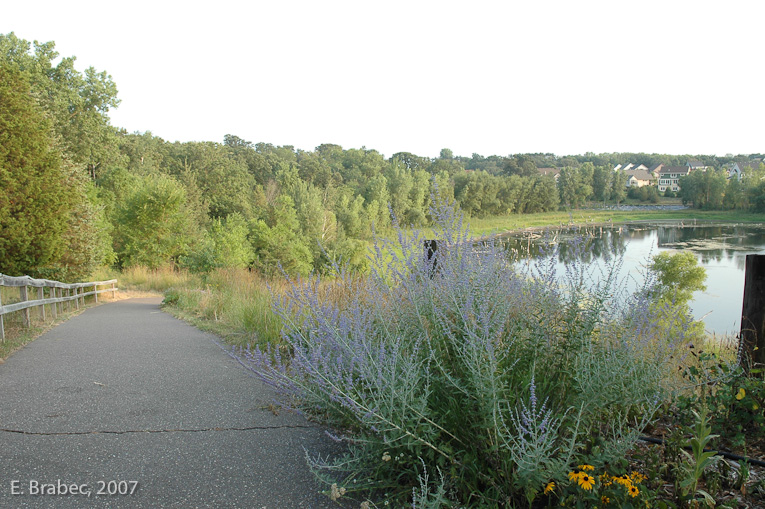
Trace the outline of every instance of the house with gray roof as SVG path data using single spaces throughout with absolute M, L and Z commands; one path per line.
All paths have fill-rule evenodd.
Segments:
M 663 192 L 670 190 L 673 192 L 677 192 L 680 190 L 679 179 L 690 174 L 691 170 L 691 166 L 664 166 L 659 170 L 658 181 L 658 188 L 659 192 Z
M 638 169 L 636 170 L 629 170 L 625 172 L 626 176 L 627 174 L 626 187 L 641 187 L 649 185 L 652 185 L 654 179 L 651 173 L 646 169 Z
M 751 160 L 753 161 L 741 162 L 735 162 L 729 167 L 727 171 L 728 175 L 728 179 L 736 177 L 740 180 L 746 172 L 752 172 L 758 170 L 762 168 L 763 162 L 758 160 Z

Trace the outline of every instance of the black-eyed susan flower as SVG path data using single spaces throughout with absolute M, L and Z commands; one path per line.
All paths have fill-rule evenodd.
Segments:
M 646 479 L 646 476 L 636 471 L 634 471 L 630 474 L 630 478 L 633 483 L 638 484 L 639 484 Z
M 746 393 L 746 391 L 742 388 L 740 388 L 736 396 L 735 396 L 737 400 L 741 400 L 745 397 Z
M 613 480 L 615 483 L 620 484 L 627 488 L 628 488 L 632 485 L 632 481 L 628 475 L 624 473 L 624 475 L 618 477 L 614 477 Z
M 601 503 L 604 505 L 606 505 L 610 503 L 610 498 L 604 495 L 601 498 Z
M 632 485 L 631 484 L 628 488 L 628 493 L 630 496 L 634 498 L 635 497 L 639 494 L 639 490 L 636 486 Z
M 555 488 L 555 483 L 553 482 L 549 482 L 546 486 L 544 490 L 544 494 L 546 495 L 552 492 Z
M 594 466 L 586 464 L 582 464 L 584 465 L 578 465 L 577 468 L 578 470 L 583 471 L 592 471 L 594 470 Z
M 595 483 L 595 478 L 583 472 L 579 475 L 578 484 L 585 490 L 591 490 Z
M 579 478 L 582 473 L 583 472 L 576 471 L 572 471 L 568 473 L 568 476 L 569 480 L 573 482 L 576 481 L 578 482 Z

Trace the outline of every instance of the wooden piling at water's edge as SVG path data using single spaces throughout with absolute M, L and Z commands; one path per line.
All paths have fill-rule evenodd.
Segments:
M 765 368 L 765 255 L 753 255 L 746 256 L 744 293 L 739 341 L 739 361 L 746 373 L 751 373 L 754 368 Z M 764 375 L 760 371 L 760 376 Z

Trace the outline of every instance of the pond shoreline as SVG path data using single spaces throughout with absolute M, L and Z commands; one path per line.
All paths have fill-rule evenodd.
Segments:
M 759 214 L 749 220 L 745 220 L 741 213 L 729 212 L 718 212 L 722 216 L 730 215 L 730 218 L 712 217 L 698 217 L 698 211 L 687 207 L 679 208 L 675 206 L 659 206 L 648 209 L 632 206 L 629 210 L 615 209 L 584 209 L 577 211 L 577 214 L 587 213 L 588 211 L 600 213 L 605 212 L 658 212 L 674 212 L 683 210 L 692 211 L 697 214 L 682 215 L 676 218 L 658 217 L 654 219 L 646 218 L 633 219 L 625 218 L 602 220 L 595 219 L 591 221 L 570 221 L 565 223 L 560 221 L 539 225 L 512 228 L 479 235 L 474 240 L 488 240 L 494 238 L 500 238 L 527 233 L 537 233 L 549 230 L 559 229 L 594 227 L 606 227 L 640 225 L 675 226 L 690 227 L 714 224 L 727 226 L 746 225 L 752 226 L 765 225 L 765 218 Z

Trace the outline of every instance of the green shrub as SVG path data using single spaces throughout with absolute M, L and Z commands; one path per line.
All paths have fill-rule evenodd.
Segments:
M 400 236 L 395 247 L 378 242 L 370 276 L 361 280 L 338 268 L 335 280 L 323 284 L 316 278 L 295 282 L 277 307 L 291 355 L 282 348 L 255 348 L 241 351 L 242 360 L 265 381 L 283 394 L 287 405 L 295 405 L 341 430 L 338 439 L 347 442 L 348 454 L 334 459 L 310 458 L 310 465 L 318 477 L 327 483 L 329 496 L 363 496 L 373 502 L 398 506 L 421 503 L 479 507 L 542 503 L 550 481 L 563 488 L 572 484 L 567 474 L 578 464 L 619 466 L 664 396 L 666 382 L 677 365 L 672 359 L 677 347 L 661 336 L 645 291 L 632 296 L 621 295 L 615 269 L 596 282 L 583 264 L 568 267 L 566 277 L 557 276 L 553 259 L 532 273 L 520 273 L 498 248 L 489 243 L 477 253 L 453 208 L 441 204 L 430 212 L 439 221 L 437 265 L 425 260 L 422 235 Z M 327 285 L 337 290 L 327 299 Z

